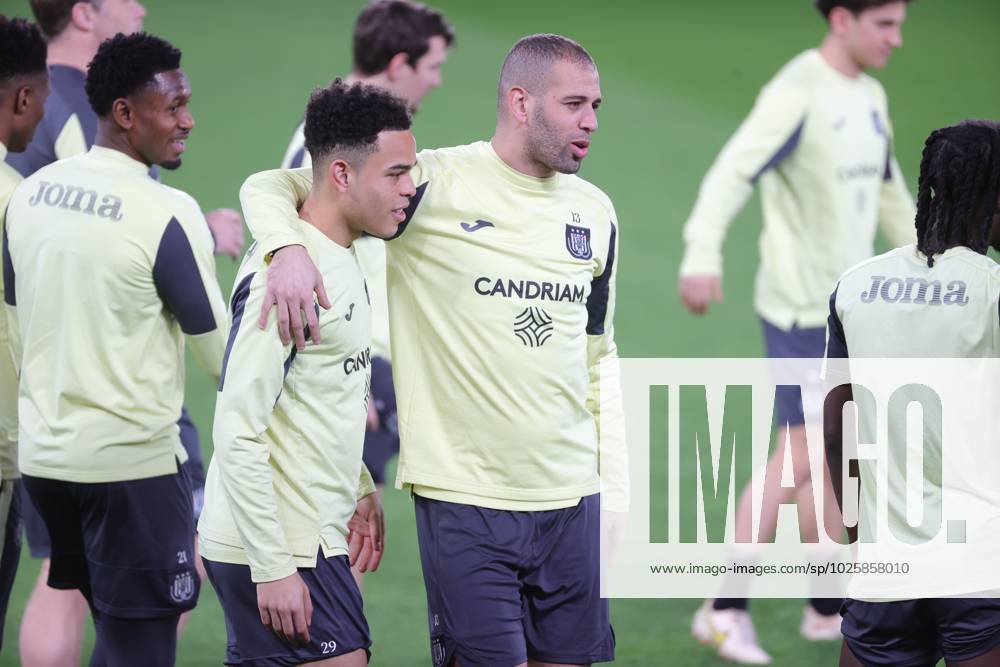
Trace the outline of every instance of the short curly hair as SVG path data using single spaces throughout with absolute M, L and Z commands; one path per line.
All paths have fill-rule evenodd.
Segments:
M 89 65 L 86 81 L 86 92 L 92 108 L 99 117 L 105 116 L 111 111 L 114 100 L 126 97 L 151 84 L 158 73 L 180 68 L 181 52 L 168 42 L 151 34 L 141 32 L 128 35 L 120 33 L 102 43 Z
M 20 76 L 30 75 L 46 71 L 47 45 L 38 27 L 24 19 L 17 18 L 11 19 L 0 15 L 0 82 L 5 82 Z
M 415 67 L 418 60 L 428 52 L 430 39 L 435 36 L 442 36 L 447 46 L 451 46 L 455 38 L 454 31 L 440 12 L 421 4 L 407 0 L 376 0 L 363 9 L 356 21 L 353 32 L 353 66 L 356 72 L 365 76 L 371 76 L 385 71 L 393 57 L 399 53 L 405 53 L 409 64 Z
M 371 153 L 375 150 L 379 134 L 384 131 L 397 131 L 408 130 L 411 126 L 411 118 L 404 102 L 381 88 L 359 83 L 348 85 L 339 78 L 326 87 L 314 89 L 307 106 L 304 131 L 306 148 L 315 162 L 320 162 L 334 153 L 349 152 Z
M 866 10 L 901 1 L 899 0 L 815 0 L 815 6 L 825 19 L 829 20 L 830 14 L 835 7 L 842 7 L 850 11 L 852 14 L 857 15 Z M 901 0 L 907 4 L 917 0 Z

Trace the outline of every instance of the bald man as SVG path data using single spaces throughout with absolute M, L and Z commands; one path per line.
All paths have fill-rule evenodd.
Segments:
M 587 664 L 613 660 L 614 642 L 608 604 L 598 592 L 601 509 L 614 516 L 627 509 L 628 487 L 621 395 L 617 373 L 601 382 L 600 364 L 617 369 L 613 326 L 618 224 L 612 202 L 598 188 L 575 176 L 589 150 L 601 97 L 597 66 L 584 48 L 566 37 L 544 34 L 522 38 L 509 52 L 500 76 L 496 130 L 491 141 L 421 152 L 412 176 L 419 185 L 397 234 L 387 247 L 390 327 L 401 444 L 396 485 L 414 493 L 421 558 L 427 592 L 432 656 L 435 666 Z M 310 189 L 310 170 L 266 172 L 249 178 L 241 194 L 244 212 L 263 252 L 273 254 L 261 324 L 275 302 L 282 337 L 304 345 L 303 311 L 316 338 L 313 288 L 324 308 L 330 305 L 303 243 L 296 210 Z

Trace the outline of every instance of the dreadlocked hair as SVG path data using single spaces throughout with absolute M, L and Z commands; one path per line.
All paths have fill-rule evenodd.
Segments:
M 1000 195 L 1000 123 L 982 120 L 971 120 L 933 131 L 925 142 L 920 168 L 916 214 L 917 247 L 927 258 L 928 266 L 934 266 L 934 256 L 954 246 L 965 246 L 982 254 L 987 251 L 992 223 Z

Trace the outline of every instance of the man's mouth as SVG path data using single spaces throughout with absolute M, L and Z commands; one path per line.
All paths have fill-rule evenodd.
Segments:
M 575 141 L 571 143 L 571 148 L 574 158 L 581 161 L 587 154 L 589 150 L 589 141 L 585 140 Z

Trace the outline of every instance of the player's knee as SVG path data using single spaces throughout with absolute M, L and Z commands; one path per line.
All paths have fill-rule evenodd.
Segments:
M 82 607 L 78 610 L 74 600 L 66 591 L 57 591 L 44 586 L 46 590 L 55 595 L 33 595 L 22 619 L 19 635 L 19 653 L 22 667 L 61 667 L 80 663 L 87 605 L 80 595 L 75 596 L 82 602 Z M 52 627 L 59 627 L 59 632 L 52 632 Z

